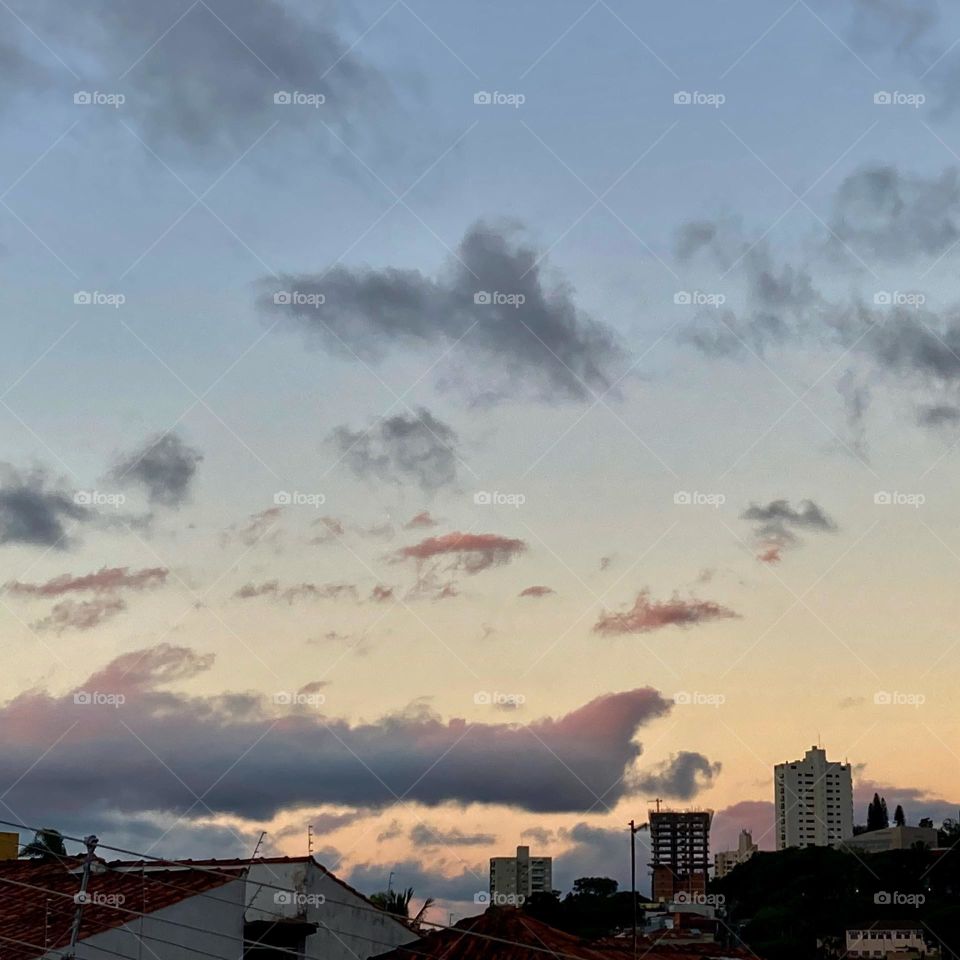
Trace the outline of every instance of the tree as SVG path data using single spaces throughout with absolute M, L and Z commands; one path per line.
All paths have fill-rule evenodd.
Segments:
M 426 898 L 422 906 L 415 916 L 410 917 L 410 904 L 414 895 L 413 887 L 409 887 L 404 890 L 390 890 L 373 894 L 369 899 L 372 903 L 387 912 L 403 919 L 410 919 L 415 925 L 420 923 L 428 910 L 435 903 L 434 898 L 430 897 Z
M 52 859 L 67 856 L 62 835 L 58 830 L 51 828 L 42 828 L 36 831 L 34 840 L 23 848 L 21 855 L 22 857 Z
M 929 829 L 933 829 L 933 823 L 932 819 L 928 817 L 920 818 L 919 827 Z
M 902 827 L 906 825 L 905 814 L 902 805 L 897 804 L 894 814 L 894 824 L 899 827 Z
M 574 883 L 573 894 L 579 896 L 587 896 L 606 897 L 613 896 L 618 891 L 618 881 L 604 877 L 585 877 L 577 879 Z
M 889 817 L 885 799 L 875 793 L 872 802 L 868 805 L 867 816 L 867 832 L 885 828 L 889 826 Z

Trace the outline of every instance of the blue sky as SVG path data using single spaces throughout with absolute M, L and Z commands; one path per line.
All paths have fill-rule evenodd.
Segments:
M 619 1 L 445 5 L 431 0 L 315 5 L 279 1 L 12 4 L 4 10 L 0 264 L 6 348 L 0 353 L 0 518 L 7 667 L 1 692 L 18 737 L 0 771 L 17 783 L 8 812 L 34 807 L 30 784 L 68 782 L 73 750 L 117 758 L 102 783 L 132 775 L 130 739 L 156 778 L 157 805 L 116 802 L 86 782 L 68 822 L 161 845 L 172 828 L 217 838 L 226 850 L 267 828 L 277 849 L 298 853 L 308 821 L 328 824 L 323 845 L 341 869 L 367 878 L 416 861 L 425 820 L 447 841 L 429 849 L 436 868 L 417 882 L 448 902 L 459 901 L 464 874 L 520 843 L 526 830 L 566 869 L 605 870 L 623 879 L 615 832 L 657 791 L 716 809 L 722 846 L 749 824 L 757 838 L 769 829 L 771 765 L 802 754 L 820 731 L 831 755 L 849 756 L 870 788 L 941 816 L 960 792 L 951 713 L 955 565 L 960 558 L 953 476 L 960 346 L 952 281 L 959 237 L 958 17 L 931 2 L 852 0 L 719 5 L 685 1 L 646 10 Z M 404 761 L 386 772 L 392 803 L 360 786 L 371 772 L 356 754 L 355 778 L 305 798 L 290 785 L 297 767 L 314 762 L 296 741 L 297 723 L 321 761 L 336 764 L 322 731 L 341 730 L 351 747 Z M 567 797 L 571 779 L 612 774 L 613 783 L 589 782 L 598 802 L 548 804 L 533 790 L 486 791 L 471 780 L 470 755 L 450 729 L 488 743 L 505 781 L 539 770 L 544 794 Z M 91 716 L 73 708 L 73 693 L 91 678 L 124 693 L 129 713 Z M 209 808 L 188 808 L 245 742 L 250 779 L 238 776 Z M 922 708 L 883 710 L 877 691 L 907 691 L 924 697 Z M 527 300 L 486 312 L 473 295 L 487 288 Z M 319 309 L 274 302 L 283 290 L 324 295 Z M 723 706 L 685 708 L 677 693 L 722 694 Z M 303 691 L 307 709 L 288 717 L 276 693 Z M 478 693 L 522 696 L 514 712 L 495 710 Z M 248 796 L 258 775 L 277 785 L 270 804 Z M 409 802 L 402 799 L 416 772 L 437 785 Z M 75 500 L 80 491 L 127 498 L 118 506 Z M 183 772 L 181 800 L 159 788 Z M 194 734 L 167 722 L 174 703 Z M 439 775 L 449 751 L 469 760 Z

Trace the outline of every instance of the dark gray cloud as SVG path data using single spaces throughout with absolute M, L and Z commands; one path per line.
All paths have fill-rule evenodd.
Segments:
M 75 495 L 54 482 L 46 472 L 39 468 L 23 473 L 8 465 L 0 465 L 0 544 L 28 544 L 62 549 L 71 545 L 71 532 L 77 524 L 95 519 L 92 511 L 76 502 Z
M 910 261 L 920 256 L 936 257 L 960 240 L 960 183 L 955 169 L 948 169 L 938 176 L 929 178 L 904 174 L 892 165 L 867 167 L 846 177 L 835 194 L 830 224 L 832 235 L 828 243 L 834 255 L 845 256 L 844 246 L 851 248 L 863 260 Z
M 458 438 L 452 427 L 436 418 L 426 408 L 419 408 L 409 416 L 401 414 L 380 420 L 365 431 L 355 432 L 344 426 L 337 427 L 330 440 L 341 459 L 357 476 L 386 483 L 416 482 L 424 491 L 430 492 L 455 483 L 457 478 Z
M 917 415 L 917 420 L 920 425 L 928 427 L 953 426 L 960 422 L 960 407 L 952 404 L 933 404 L 919 408 Z
M 702 790 L 710 788 L 721 770 L 721 762 L 710 762 L 707 757 L 697 752 L 681 751 L 659 765 L 652 771 L 640 774 L 634 779 L 635 789 L 652 795 L 686 800 L 690 800 Z
M 414 846 L 419 847 L 452 846 L 470 846 L 489 845 L 495 843 L 497 839 L 495 835 L 483 833 L 467 834 L 457 828 L 445 830 L 437 826 L 421 823 L 414 826 L 410 832 L 409 837 Z
M 166 433 L 149 439 L 142 448 L 121 458 L 111 473 L 111 479 L 116 483 L 127 486 L 138 485 L 143 487 L 150 503 L 170 507 L 178 507 L 188 499 L 191 485 L 203 456 L 200 451 L 185 444 L 176 434 Z
M 547 287 L 537 251 L 517 240 L 515 226 L 477 223 L 468 230 L 458 246 L 457 254 L 442 275 L 432 279 L 415 270 L 333 267 L 321 274 L 289 275 L 263 281 L 267 291 L 258 301 L 267 313 L 288 317 L 330 351 L 373 362 L 392 350 L 412 350 L 455 346 L 458 355 L 469 357 L 457 379 L 468 392 L 480 385 L 488 397 L 530 395 L 543 399 L 581 399 L 612 386 L 617 368 L 623 365 L 624 353 L 613 330 L 579 311 L 566 284 Z
M 792 507 L 789 501 L 781 499 L 772 501 L 764 505 L 752 504 L 742 514 L 740 518 L 757 522 L 756 535 L 759 539 L 783 545 L 792 544 L 798 540 L 795 529 L 813 531 L 833 531 L 837 529 L 835 522 L 829 517 L 821 507 L 811 500 L 801 500 L 798 508 Z
M 193 816 L 227 813 L 267 820 L 279 810 L 312 804 L 377 809 L 391 807 L 401 795 L 407 802 L 435 805 L 447 802 L 504 804 L 536 812 L 590 810 L 601 795 L 612 806 L 629 791 L 624 779 L 640 755 L 639 729 L 671 711 L 671 703 L 649 687 L 600 696 L 563 716 L 525 723 L 443 720 L 423 706 L 373 721 L 350 721 L 322 714 L 320 704 L 290 710 L 258 695 L 202 696 L 170 691 L 167 685 L 191 679 L 210 667 L 214 658 L 180 647 L 162 644 L 122 655 L 62 696 L 42 689 L 30 689 L 0 707 L 0 727 L 9 732 L 0 745 L 0 778 L 13 785 L 6 799 L 14 809 L 31 809 L 56 822 L 58 813 L 106 803 L 128 812 L 187 812 L 197 795 L 205 794 L 204 806 L 193 807 Z M 27 778 L 17 778 L 52 742 L 57 744 Z M 114 702 L 75 702 L 80 692 L 114 697 Z M 503 777 L 508 769 L 523 769 L 523 777 Z M 138 738 L 149 745 L 155 756 L 148 759 Z
M 836 530 L 837 526 L 821 507 L 811 500 L 800 501 L 798 508 L 792 507 L 788 500 L 774 500 L 765 505 L 752 504 L 741 514 L 741 518 L 755 522 L 754 535 L 758 552 L 757 557 L 761 562 L 772 564 L 779 563 L 782 558 L 782 550 L 799 545 L 800 539 L 797 530 L 816 532 L 831 532 Z
M 34 37 L 11 18 L 9 25 L 16 46 L 7 49 L 22 87 L 34 88 L 43 82 L 71 82 L 76 89 L 123 94 L 126 100 L 118 112 L 154 149 L 185 148 L 194 156 L 233 154 L 251 147 L 278 120 L 323 132 L 320 120 L 337 128 L 342 137 L 354 134 L 359 124 L 390 92 L 382 79 L 337 33 L 338 3 L 293 6 L 273 0 L 206 0 L 192 6 L 171 0 L 131 5 L 110 0 L 89 0 L 81 5 L 64 0 L 12 0 L 12 5 L 81 77 L 76 81 L 55 65 L 48 68 L 27 58 L 39 47 Z M 319 107 L 275 104 L 276 92 L 322 95 L 326 101 Z

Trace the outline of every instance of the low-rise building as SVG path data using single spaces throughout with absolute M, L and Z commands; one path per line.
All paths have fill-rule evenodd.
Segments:
M 890 960 L 895 956 L 906 957 L 923 957 L 929 952 L 920 926 L 909 924 L 874 923 L 863 927 L 847 929 L 846 934 L 846 955 L 851 958 L 886 958 Z
M 716 853 L 714 859 L 714 878 L 719 879 L 727 875 L 736 866 L 745 862 L 757 851 L 758 847 L 752 840 L 752 835 L 749 831 L 742 829 L 739 836 L 737 849 L 730 851 L 721 851 Z
M 491 902 L 495 905 L 508 906 L 521 904 L 534 893 L 552 891 L 552 857 L 530 857 L 529 846 L 517 846 L 516 857 L 490 857 L 489 889 Z
M 844 841 L 840 848 L 853 852 L 874 853 L 914 848 L 918 844 L 931 849 L 937 846 L 938 834 L 935 828 L 905 826 L 893 826 L 858 834 Z

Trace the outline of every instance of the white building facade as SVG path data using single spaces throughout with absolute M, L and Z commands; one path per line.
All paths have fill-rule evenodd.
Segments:
M 518 905 L 535 892 L 550 892 L 552 888 L 552 857 L 530 857 L 529 846 L 518 846 L 516 857 L 494 857 L 490 859 L 490 879 L 489 890 L 492 903 L 496 905 Z
M 850 765 L 828 760 L 822 748 L 815 746 L 806 752 L 804 759 L 775 765 L 775 790 L 776 844 L 778 851 L 791 847 L 828 846 L 834 847 L 853 836 L 852 778 Z
M 737 850 L 716 852 L 714 859 L 714 879 L 719 879 L 727 875 L 736 866 L 747 861 L 758 849 L 757 845 L 753 842 L 751 832 L 742 829 L 739 836 Z

